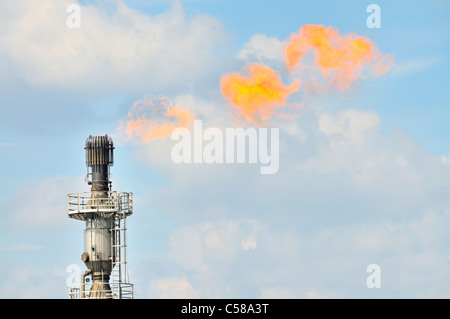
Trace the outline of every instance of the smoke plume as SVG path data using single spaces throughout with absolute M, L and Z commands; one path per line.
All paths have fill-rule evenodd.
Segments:
M 175 105 L 166 97 L 161 97 L 157 98 L 147 98 L 136 101 L 129 112 L 127 117 L 121 121 L 118 130 L 119 140 L 124 142 L 147 143 L 157 139 L 169 136 L 175 128 L 182 127 L 187 127 L 192 124 L 195 117 L 188 109 Z

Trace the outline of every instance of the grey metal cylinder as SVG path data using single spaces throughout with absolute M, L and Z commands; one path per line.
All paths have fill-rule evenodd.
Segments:
M 112 270 L 112 262 L 113 254 L 111 250 L 112 236 L 111 237 L 112 219 L 98 218 L 96 219 L 88 219 L 86 222 L 86 228 L 84 231 L 84 252 L 87 256 L 87 260 L 85 262 L 87 268 L 92 270 L 93 275 L 102 274 L 109 275 Z

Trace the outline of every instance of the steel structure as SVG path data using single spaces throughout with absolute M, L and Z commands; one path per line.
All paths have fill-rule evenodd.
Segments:
M 78 220 L 84 221 L 86 225 L 84 232 L 84 251 L 80 257 L 88 269 L 81 276 L 81 284 L 68 287 L 68 299 L 128 299 L 133 298 L 133 286 L 129 281 L 126 264 L 126 218 L 133 213 L 133 204 L 132 193 L 111 191 L 110 168 L 113 164 L 113 152 L 114 148 L 112 139 L 106 135 L 104 136 L 89 136 L 85 145 L 87 173 L 86 180 L 91 187 L 91 192 L 73 193 L 67 195 L 67 212 L 69 217 Z

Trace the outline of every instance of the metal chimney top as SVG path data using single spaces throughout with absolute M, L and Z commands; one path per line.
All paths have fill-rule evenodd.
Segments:
M 108 135 L 100 136 L 94 136 L 90 135 L 87 139 L 85 144 L 86 156 L 86 166 L 106 165 L 113 166 L 113 153 L 114 147 L 112 139 Z

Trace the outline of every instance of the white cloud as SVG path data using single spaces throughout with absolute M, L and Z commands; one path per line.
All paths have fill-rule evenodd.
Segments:
M 363 139 L 365 133 L 378 127 L 380 123 L 380 118 L 376 112 L 372 111 L 352 110 L 345 110 L 334 116 L 328 113 L 325 113 L 320 116 L 319 123 L 319 130 L 329 137 L 336 135 L 341 135 L 346 138 L 354 141 Z
M 67 6 L 74 2 L 69 0 L 55 1 L 20 0 L 13 3 L 1 2 L 0 7 L 0 52 L 5 58 L 11 68 L 10 72 L 33 86 L 60 87 L 75 89 L 80 88 L 94 92 L 119 88 L 123 90 L 149 90 L 167 88 L 173 85 L 191 82 L 208 74 L 217 61 L 214 50 L 217 44 L 223 43 L 226 35 L 218 20 L 206 14 L 199 14 L 191 18 L 186 17 L 180 1 L 174 1 L 172 7 L 169 11 L 153 16 L 142 13 L 129 7 L 123 1 L 117 1 L 114 9 L 109 11 L 103 6 L 81 6 L 81 27 L 77 29 L 70 29 L 65 25 L 69 15 L 66 11 Z
M 320 293 L 315 290 L 311 290 L 306 293 L 306 298 L 309 299 L 327 299 L 338 298 L 338 297 L 332 294 L 322 293 Z
M 320 178 L 324 176 L 332 176 L 339 177 L 342 185 L 350 186 L 355 192 L 354 196 L 361 196 L 366 199 L 379 197 L 378 203 L 391 203 L 393 208 L 399 204 L 404 208 L 395 207 L 400 212 L 408 214 L 420 207 L 424 208 L 428 205 L 433 206 L 437 202 L 442 203 L 442 197 L 436 195 L 450 185 L 440 177 L 449 175 L 449 171 L 440 158 L 427 152 L 413 140 L 398 130 L 391 130 L 387 135 L 380 132 L 381 125 L 378 114 L 372 111 L 359 111 L 347 110 L 332 116 L 327 113 L 319 115 L 319 134 L 311 142 L 319 141 L 315 147 L 315 153 L 304 162 L 299 162 L 300 169 L 311 178 L 315 175 Z M 317 139 L 321 133 L 325 136 L 325 140 Z M 417 204 L 415 209 L 413 203 Z
M 298 120 L 297 124 L 304 134 L 301 140 L 286 134 L 280 134 L 280 170 L 272 176 L 260 176 L 256 165 L 218 164 L 175 164 L 171 161 L 170 152 L 174 142 L 169 139 L 156 141 L 147 145 L 136 147 L 136 159 L 152 168 L 156 169 L 167 177 L 170 188 L 160 188 L 155 203 L 160 210 L 185 215 L 187 210 L 196 221 L 212 213 L 216 216 L 227 216 L 234 219 L 239 215 L 248 218 L 267 216 L 277 209 L 286 216 L 294 215 L 298 212 L 321 209 L 324 213 L 336 206 L 348 210 L 346 216 L 365 216 L 370 213 L 374 216 L 407 216 L 445 205 L 443 194 L 449 186 L 449 169 L 444 160 L 427 152 L 411 139 L 400 132 L 392 130 L 387 134 L 381 132 L 381 121 L 377 112 L 350 109 L 333 114 L 313 110 Z M 357 212 L 364 207 L 364 214 Z
M 446 156 L 445 155 L 441 155 L 441 162 L 446 165 L 450 165 L 450 154 Z
M 260 297 L 263 299 L 285 299 L 294 298 L 293 292 L 289 290 L 282 287 L 280 288 L 264 288 L 262 292 Z
M 245 45 L 243 49 L 238 53 L 237 58 L 245 60 L 255 60 L 261 61 L 266 59 L 270 60 L 274 60 L 280 63 L 284 62 L 284 57 L 282 44 L 280 40 L 274 37 L 269 37 L 264 34 L 254 34 L 250 39 Z
M 0 298 L 11 299 L 19 299 L 54 298 L 63 298 L 67 295 L 63 292 L 67 291 L 65 278 L 67 275 L 64 270 L 58 268 L 50 267 L 31 266 L 4 260 L 0 260 L 0 276 L 2 283 L 0 286 Z
M 257 247 L 257 239 L 252 237 L 250 237 L 246 239 L 241 241 L 242 248 L 245 250 L 254 249 Z
M 231 126 L 233 120 L 230 116 L 229 111 L 226 107 L 217 101 L 210 99 L 201 98 L 197 96 L 190 94 L 181 94 L 183 95 L 178 95 L 173 98 L 173 102 L 178 105 L 185 108 L 189 109 L 197 118 L 202 120 L 208 127 L 217 127 L 221 128 Z
M 149 297 L 157 299 L 186 299 L 199 298 L 196 292 L 186 278 L 180 277 L 163 277 L 165 278 L 158 279 L 151 282 L 149 290 Z
M 433 67 L 440 62 L 441 59 L 428 57 L 429 58 L 420 58 L 412 59 L 405 61 L 397 61 L 393 67 L 392 71 L 392 75 L 397 76 L 404 76 L 416 73 L 424 72 L 428 70 Z
M 312 110 L 296 122 L 305 134 L 301 141 L 290 135 L 280 135 L 280 171 L 272 176 L 262 176 L 250 166 L 216 165 L 186 165 L 173 168 L 170 164 L 153 164 L 170 177 L 170 188 L 161 189 L 156 202 L 160 211 L 179 214 L 191 220 L 192 224 L 178 228 L 171 235 L 170 243 L 172 258 L 186 273 L 186 277 L 199 296 L 263 296 L 303 298 L 307 297 L 326 298 L 373 296 L 373 292 L 366 287 L 367 264 L 378 263 L 383 271 L 383 287 L 376 296 L 401 296 L 412 297 L 445 294 L 445 288 L 439 278 L 448 278 L 447 259 L 450 249 L 444 225 L 448 223 L 450 209 L 445 195 L 450 191 L 450 169 L 442 158 L 428 153 L 411 139 L 400 132 L 393 130 L 388 135 L 381 132 L 382 124 L 377 112 L 348 109 L 335 114 Z M 244 232 L 242 220 L 250 219 L 255 223 Z M 163 151 L 152 144 L 154 154 Z M 150 158 L 142 152 L 142 159 Z
M 169 243 L 173 260 L 187 269 L 202 272 L 211 271 L 215 271 L 225 265 L 232 263 L 239 254 L 250 249 L 256 249 L 256 233 L 257 226 L 254 222 L 238 221 L 218 221 L 213 223 L 206 222 L 189 226 L 184 226 L 175 230 L 171 235 Z
M 17 229 L 29 228 L 40 229 L 46 229 L 65 224 L 68 218 L 67 213 L 67 194 L 73 192 L 82 192 L 88 190 L 83 177 L 73 177 L 59 176 L 42 180 L 39 184 L 30 186 L 25 186 L 10 198 L 6 201 L 4 208 L 9 214 L 8 218 L 11 226 Z

